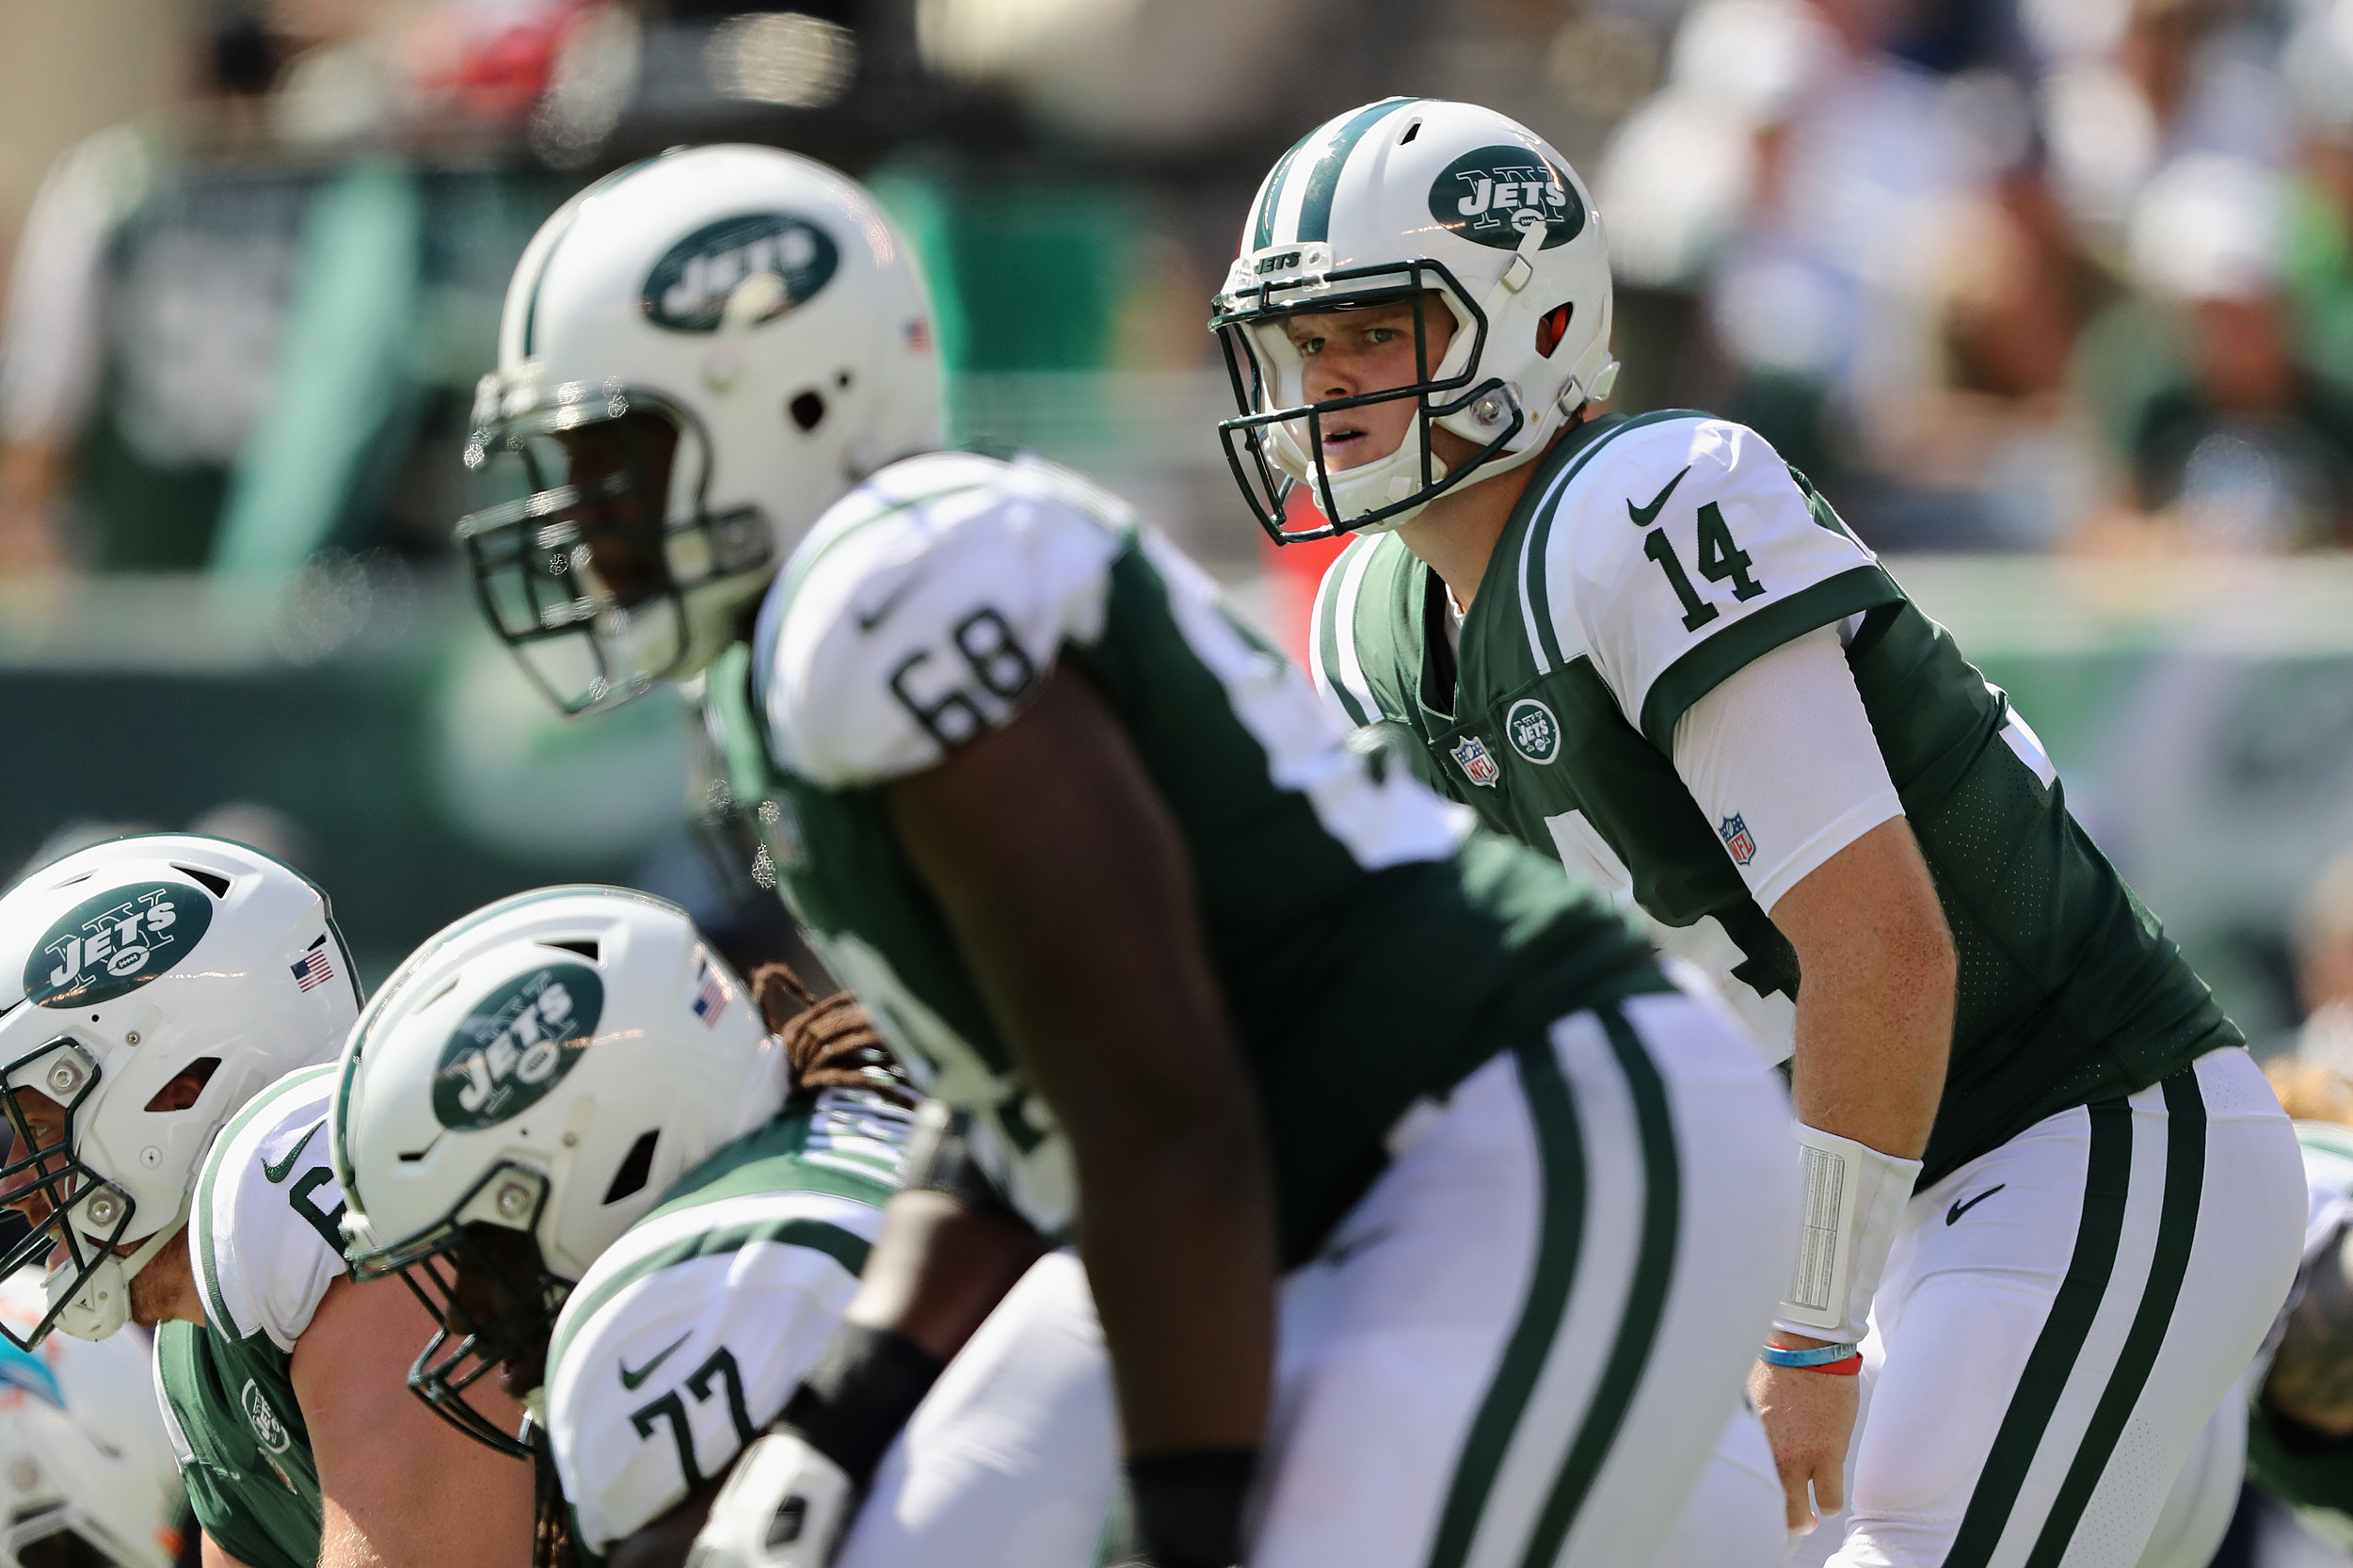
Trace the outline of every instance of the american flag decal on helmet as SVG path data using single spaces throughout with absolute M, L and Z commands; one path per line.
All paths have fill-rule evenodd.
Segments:
M 299 961 L 291 966 L 291 971 L 297 984 L 299 990 L 306 993 L 333 976 L 334 972 L 326 946 L 327 937 L 323 934 Z
M 729 1003 L 729 994 L 726 983 L 715 969 L 706 962 L 701 967 L 700 985 L 691 1009 L 708 1029 L 713 1027 Z

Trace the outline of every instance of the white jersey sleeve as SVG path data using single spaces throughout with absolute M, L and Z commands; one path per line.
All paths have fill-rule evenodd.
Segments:
M 346 1273 L 339 1224 L 345 1207 L 329 1160 L 326 1124 L 337 1072 L 331 1064 L 299 1069 L 266 1088 L 229 1123 L 200 1167 L 189 1227 L 192 1268 L 211 1327 L 235 1340 L 264 1333 L 279 1349 L 291 1353 L 330 1285 Z
M 1802 632 L 1901 597 L 1869 552 L 1812 500 L 1763 437 L 1729 421 L 1677 414 L 1638 420 L 1566 467 L 1526 534 L 1521 604 L 1534 644 L 1549 664 L 1587 653 L 1629 721 L 1664 752 L 1685 710 L 1733 671 Z
M 1718 832 L 1752 896 L 1769 915 L 1784 895 L 1833 856 L 1903 809 L 1846 659 L 1838 628 L 1822 626 L 1757 657 L 1692 703 L 1675 727 L 1672 760 L 1696 804 Z
M 558 1474 L 584 1544 L 599 1554 L 668 1512 L 704 1480 L 724 1475 L 744 1445 L 777 1415 L 837 1326 L 882 1223 L 879 1207 L 826 1192 L 793 1191 L 733 1197 L 655 1218 L 630 1230 L 584 1276 L 558 1318 L 552 1343 L 546 1409 Z
M 923 771 L 973 736 L 1008 723 L 1035 693 L 1065 641 L 1093 642 L 1102 632 L 1111 566 L 1133 527 L 1125 506 L 1051 464 L 939 452 L 903 461 L 878 472 L 828 511 L 787 564 L 762 610 L 755 640 L 755 680 L 777 760 L 821 786 L 849 788 Z

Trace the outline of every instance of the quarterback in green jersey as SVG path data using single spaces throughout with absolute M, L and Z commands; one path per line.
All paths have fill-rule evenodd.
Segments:
M 778 970 L 762 970 L 758 1000 L 674 905 L 620 888 L 575 887 L 526 892 L 472 914 L 428 940 L 380 992 L 346 1045 L 330 1116 L 332 1160 L 346 1196 L 349 1256 L 359 1278 L 399 1272 L 416 1286 L 443 1329 L 418 1358 L 411 1387 L 496 1448 L 520 1445 L 474 1417 L 468 1389 L 489 1375 L 532 1410 L 561 1488 L 542 1487 L 541 1542 L 568 1538 L 583 1560 L 644 1560 L 636 1539 L 722 1474 L 812 1367 L 859 1280 L 913 1127 L 913 1098 L 868 1030 L 823 1037 L 815 1026 L 840 1007 L 807 1011 Z
M 857 1326 L 734 1470 L 696 1548 L 698 1564 L 1082 1568 L 1093 1560 L 1124 1453 L 1138 1537 L 1157 1568 L 1412 1568 L 1503 1561 L 1618 1568 L 1654 1560 L 1725 1421 L 1786 1258 L 1796 1204 L 1778 1088 L 1719 1009 L 1673 986 L 1617 913 L 1539 857 L 1474 825 L 1384 753 L 1353 749 L 1304 677 L 1236 620 L 1205 575 L 1114 500 L 1050 463 L 936 451 L 906 414 L 937 407 L 926 304 L 903 239 L 849 181 L 786 154 L 704 148 L 616 174 L 552 222 L 518 270 L 480 444 L 546 462 L 537 492 L 465 533 L 500 630 L 544 671 L 574 670 L 584 708 L 665 677 L 702 675 L 792 909 L 931 1096 L 968 1118 L 970 1160 L 1032 1234 L 1077 1248 L 1041 1259 L 952 1357 L 925 1329 L 928 1288 Z
M 190 835 L 152 835 L 104 842 L 32 873 L 0 902 L 0 1077 L 14 1145 L 0 1175 L 0 1198 L 33 1223 L 0 1268 L 45 1297 L 48 1310 L 28 1332 L 0 1317 L 0 1333 L 34 1344 L 52 1329 L 104 1339 L 133 1321 L 156 1327 L 154 1378 L 208 1565 L 291 1568 L 366 1562 L 416 1567 L 459 1561 L 517 1568 L 528 1560 L 531 1476 L 523 1464 L 476 1463 L 464 1440 L 406 1395 L 403 1344 L 424 1320 L 405 1290 L 347 1280 L 336 1224 L 344 1209 L 322 1136 L 333 1057 L 359 1008 L 359 988 L 323 893 L 290 869 L 243 845 Z
M 1610 285 L 1600 214 L 1561 154 L 1518 123 L 1472 104 L 1392 98 L 1321 125 L 1282 158 L 1260 187 L 1215 316 L 1241 411 L 1221 426 L 1244 495 L 1279 540 L 1294 498 L 1357 536 L 1329 570 L 1313 616 L 1315 678 L 1336 711 L 1398 737 L 1430 781 L 1490 824 L 1593 877 L 1676 934 L 1790 1064 L 1808 1192 L 1807 1240 L 1752 1384 L 1775 1445 L 1794 1528 L 1851 1501 L 1833 1562 L 1918 1567 L 2132 1560 L 2185 1454 L 2263 1337 L 2294 1271 L 2298 1208 L 2293 1138 L 2233 1026 L 2075 823 L 2035 736 L 1809 487 L 1753 430 L 1689 411 L 1609 418 Z M 1862 1400 L 1851 1491 L 1842 1473 Z

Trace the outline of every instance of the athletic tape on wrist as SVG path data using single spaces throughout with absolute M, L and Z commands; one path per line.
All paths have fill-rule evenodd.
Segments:
M 1922 1162 L 1888 1156 L 1867 1145 L 1798 1123 L 1794 1128 L 1800 1148 L 1805 1202 L 1803 1222 L 1787 1297 L 1782 1302 L 1774 1326 L 1785 1332 L 1841 1342 L 1859 1342 L 1865 1336 L 1868 1310 Z

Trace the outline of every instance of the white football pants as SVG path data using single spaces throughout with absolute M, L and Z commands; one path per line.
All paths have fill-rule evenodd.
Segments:
M 1848 1463 L 1849 1507 L 1792 1551 L 1790 1563 L 1881 1568 L 2200 1568 L 2229 1521 L 2229 1503 L 2215 1501 L 2245 1436 L 2242 1412 L 2221 1410 L 2282 1304 L 2300 1255 L 2305 1210 L 2302 1167 L 2287 1120 L 2246 1051 L 2228 1048 L 2127 1099 L 2071 1110 L 2041 1122 L 1913 1197 L 1875 1300 L 1863 1375 L 1865 1407 Z
M 1276 1393 L 1251 1533 L 1249 1568 L 1627 1568 L 1657 1560 L 1704 1468 L 1753 1492 L 1754 1456 L 1736 1443 L 1731 1469 L 1710 1463 L 1790 1264 L 1799 1204 L 1785 1096 L 1715 1006 L 1670 993 L 1562 1019 L 1545 1038 L 1501 1054 L 1392 1135 L 1394 1160 L 1316 1258 L 1284 1283 Z M 1059 1254 L 1034 1268 L 948 1369 L 885 1462 L 837 1568 L 1090 1568 L 1118 1484 L 1118 1442 L 1106 1363 L 1076 1260 Z M 1779 1515 L 1736 1506 L 1695 1533 L 1719 1568 L 1770 1562 L 1780 1550 Z M 1708 1543 L 1745 1528 L 1765 1538 Z

